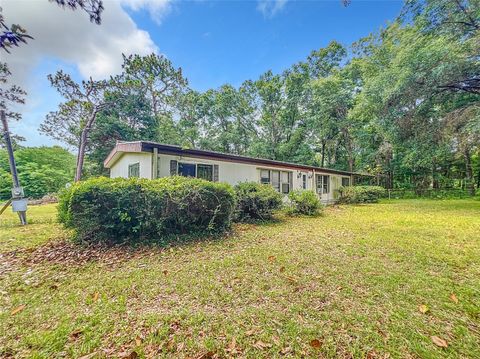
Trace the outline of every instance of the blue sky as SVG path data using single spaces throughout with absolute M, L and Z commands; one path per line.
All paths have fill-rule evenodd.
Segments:
M 399 1 L 354 1 L 347 7 L 342 6 L 340 1 L 301 1 L 287 2 L 282 9 L 273 14 L 264 14 L 257 9 L 258 3 L 251 1 L 184 2 L 180 4 L 165 18 L 160 26 L 150 19 L 147 13 L 129 12 L 136 23 L 149 32 L 158 47 L 177 65 L 182 67 L 194 88 L 201 90 L 219 86 L 227 82 L 238 85 L 246 79 L 252 79 L 269 69 L 278 72 L 303 59 L 313 50 L 325 46 L 333 39 L 347 45 L 376 30 L 398 15 L 401 5 Z
M 401 1 L 354 1 L 347 7 L 342 6 L 340 1 L 289 1 L 285 0 L 267 1 L 196 1 L 134 0 L 104 0 L 105 8 L 104 21 L 101 26 L 90 24 L 84 14 L 55 9 L 51 3 L 40 4 L 31 0 L 1 0 L 5 16 L 23 15 L 23 26 L 39 33 L 27 48 L 22 50 L 5 59 L 14 70 L 14 80 L 29 91 L 28 104 L 22 108 L 23 118 L 22 123 L 12 124 L 13 131 L 27 138 L 27 145 L 50 145 L 56 142 L 38 133 L 37 129 L 47 112 L 55 110 L 61 99 L 49 85 L 46 75 L 62 68 L 78 79 L 88 76 L 103 77 L 118 70 L 122 52 L 136 52 L 144 54 L 153 51 L 166 55 L 176 66 L 181 67 L 191 86 L 199 91 L 218 87 L 226 82 L 237 86 L 247 79 L 255 79 L 269 69 L 279 73 L 294 63 L 304 59 L 313 50 L 327 45 L 330 41 L 335 40 L 347 45 L 381 28 L 398 15 L 402 5 Z M 65 24 L 47 21 L 52 12 L 58 13 L 58 19 L 63 19 Z M 47 32 L 56 31 L 58 39 L 48 38 Z M 28 10 L 25 3 L 39 7 Z

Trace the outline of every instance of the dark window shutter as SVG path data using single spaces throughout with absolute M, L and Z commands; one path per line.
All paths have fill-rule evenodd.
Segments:
M 171 160 L 170 163 L 170 175 L 172 176 L 177 175 L 177 161 L 175 160 Z
M 218 182 L 219 180 L 219 165 L 214 165 L 213 168 L 213 182 Z

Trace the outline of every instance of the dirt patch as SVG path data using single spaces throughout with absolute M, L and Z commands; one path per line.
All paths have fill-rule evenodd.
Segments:
M 16 250 L 4 253 L 0 253 L 0 276 L 13 270 L 19 266 L 26 266 L 33 267 L 37 265 L 50 264 L 59 264 L 71 267 L 84 265 L 90 262 L 96 262 L 107 265 L 112 265 L 124 262 L 128 260 L 159 254 L 164 249 L 157 247 L 150 246 L 144 247 L 135 247 L 124 245 L 109 246 L 105 245 L 96 245 L 84 246 L 73 243 L 67 240 L 61 240 L 48 243 L 35 248 L 24 249 Z

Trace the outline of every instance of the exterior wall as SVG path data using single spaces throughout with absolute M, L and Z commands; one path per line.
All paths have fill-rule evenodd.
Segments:
M 129 165 L 137 163 L 141 164 L 140 165 L 140 178 L 152 178 L 152 153 L 131 153 L 125 153 L 111 166 L 110 171 L 110 177 L 112 178 L 121 177 L 128 178 L 128 171 Z
M 218 165 L 219 171 L 219 182 L 225 182 L 233 185 L 247 181 L 260 182 L 260 169 L 265 169 L 292 172 L 292 190 L 303 188 L 303 175 L 306 175 L 306 189 L 316 191 L 315 174 L 328 175 L 330 178 L 329 193 L 319 195 L 323 203 L 332 203 L 338 198 L 338 188 L 341 186 L 342 178 L 347 176 L 318 172 L 309 171 L 294 169 L 290 169 L 283 167 L 232 162 L 163 154 L 158 154 L 158 167 L 157 171 L 158 177 L 163 177 L 170 176 L 170 161 L 174 160 L 185 163 Z M 152 153 L 125 153 L 120 158 L 110 169 L 110 177 L 128 177 L 128 165 L 136 163 L 140 163 L 140 177 L 147 178 L 154 178 L 152 175 Z

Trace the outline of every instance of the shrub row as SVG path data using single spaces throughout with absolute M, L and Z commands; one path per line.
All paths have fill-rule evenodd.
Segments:
M 59 219 L 66 227 L 74 230 L 75 238 L 81 241 L 117 243 L 161 239 L 178 234 L 198 234 L 220 232 L 229 228 L 233 219 L 241 221 L 270 219 L 274 211 L 283 208 L 283 196 L 271 186 L 252 182 L 241 183 L 232 188 L 229 184 L 215 183 L 199 179 L 174 176 L 153 180 L 133 178 L 129 179 L 119 178 L 115 179 L 101 178 L 92 179 L 75 184 L 61 193 L 59 197 Z M 314 191 L 296 190 L 289 194 L 288 214 L 316 215 L 323 207 Z M 383 191 L 381 187 L 365 186 L 340 188 L 341 202 L 348 203 L 376 202 Z
M 384 196 L 385 189 L 379 186 L 349 186 L 347 187 L 341 187 L 339 190 L 340 197 L 338 202 L 345 203 L 377 203 L 380 197 Z
M 72 228 L 78 240 L 90 242 L 134 242 L 165 237 L 166 235 L 223 231 L 230 226 L 235 206 L 235 195 L 230 185 L 183 177 L 168 177 L 155 180 L 139 179 L 118 179 L 98 178 L 78 183 L 61 193 L 59 200 L 59 220 L 68 228 Z

